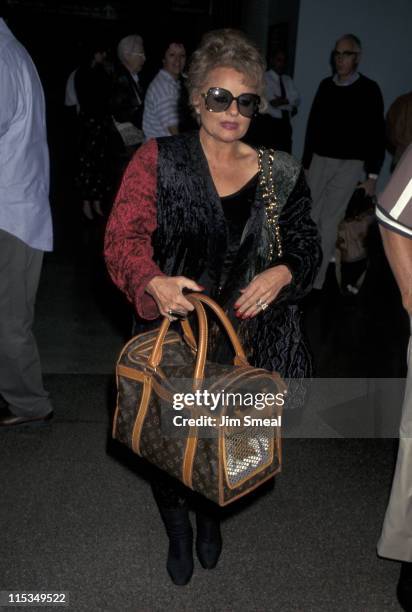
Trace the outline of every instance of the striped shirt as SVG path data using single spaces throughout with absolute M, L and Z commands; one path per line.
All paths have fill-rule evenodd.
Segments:
M 181 86 L 179 81 L 175 80 L 166 70 L 161 69 L 149 86 L 146 94 L 143 118 L 143 131 L 146 139 L 161 137 L 172 135 L 167 127 L 176 126 L 177 128 L 179 121 L 178 110 L 178 106 Z
M 376 209 L 376 215 L 379 223 L 400 234 L 412 238 L 412 145 L 410 145 L 398 163 L 388 184 L 383 192 L 378 198 L 378 203 Z

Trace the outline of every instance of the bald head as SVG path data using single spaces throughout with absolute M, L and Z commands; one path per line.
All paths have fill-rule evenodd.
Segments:
M 338 44 L 339 43 L 344 42 L 348 44 L 352 49 L 352 50 L 358 52 L 356 53 L 361 53 L 362 49 L 360 40 L 356 35 L 352 34 L 345 34 L 336 41 L 336 43 L 335 48 Z

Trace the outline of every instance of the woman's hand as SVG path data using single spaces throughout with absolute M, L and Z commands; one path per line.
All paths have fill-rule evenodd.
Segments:
M 170 313 L 175 313 L 182 316 L 187 316 L 188 312 L 193 310 L 194 306 L 185 298 L 182 292 L 185 287 L 193 291 L 201 291 L 205 289 L 195 282 L 183 276 L 174 277 L 162 276 L 155 276 L 146 286 L 145 291 L 151 295 L 157 303 L 160 313 L 168 318 L 172 321 L 177 319 Z
M 290 283 L 292 279 L 292 275 L 288 267 L 284 265 L 280 265 L 268 269 L 254 277 L 246 288 L 241 290 L 242 295 L 235 303 L 236 316 L 243 319 L 254 317 L 265 309 L 270 303 L 274 301 L 283 287 Z

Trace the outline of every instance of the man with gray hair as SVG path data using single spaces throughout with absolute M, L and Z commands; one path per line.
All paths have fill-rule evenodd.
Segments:
M 314 284 L 314 289 L 321 289 L 324 283 L 328 265 L 335 252 L 338 226 L 345 214 L 347 205 L 364 171 L 366 175 L 365 180 L 358 186 L 364 189 L 367 195 L 374 195 L 376 181 L 384 159 L 385 151 L 385 130 L 382 94 L 377 83 L 357 72 L 361 56 L 361 42 L 354 34 L 346 34 L 337 41 L 333 53 L 334 75 L 325 79 L 321 82 L 312 105 L 307 128 L 303 165 L 306 170 L 313 201 L 312 216 L 318 226 L 322 241 L 323 261 Z
M 132 34 L 121 39 L 117 48 L 118 62 L 115 71 L 113 90 L 110 102 L 110 109 L 116 131 L 115 136 L 114 151 L 120 176 L 136 149 L 143 143 L 143 134 L 142 127 L 144 94 L 139 79 L 139 74 L 145 62 L 145 55 L 142 37 L 136 34 Z

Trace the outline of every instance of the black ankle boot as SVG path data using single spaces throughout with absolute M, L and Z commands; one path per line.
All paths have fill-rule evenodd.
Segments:
M 167 562 L 167 570 L 174 584 L 179 585 L 185 585 L 190 581 L 193 571 L 193 532 L 187 508 L 184 507 L 176 509 L 159 508 L 169 539 L 169 548 Z
M 412 612 L 412 562 L 402 562 L 400 576 L 397 588 L 397 594 L 398 600 L 402 608 L 407 612 Z
M 217 516 L 210 514 L 204 514 L 200 512 L 196 512 L 197 533 L 196 540 L 196 550 L 199 561 L 204 569 L 211 569 L 215 567 L 221 554 L 222 546 L 222 538 L 220 528 L 220 522 Z

